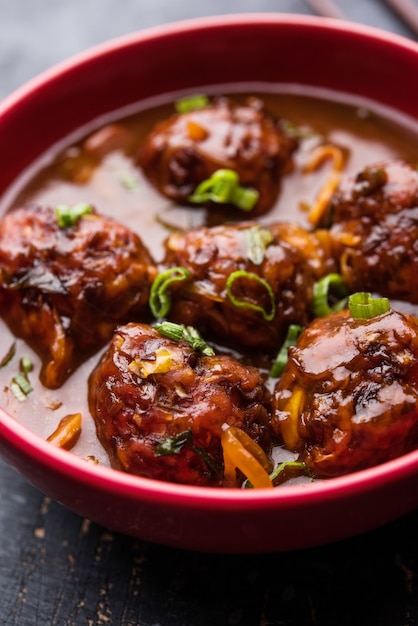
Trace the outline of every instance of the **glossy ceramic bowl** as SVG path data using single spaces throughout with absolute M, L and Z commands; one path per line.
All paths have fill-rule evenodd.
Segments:
M 316 86 L 366 97 L 418 119 L 418 93 L 414 78 L 418 73 L 418 44 L 373 29 L 320 18 L 274 14 L 261 14 L 202 19 L 156 28 L 110 42 L 78 56 L 48 71 L 19 90 L 0 105 L 0 195 L 24 168 L 61 138 L 101 115 L 148 97 L 179 90 L 195 91 L 199 86 L 258 81 L 276 84 L 281 82 Z M 81 515 L 112 529 L 154 542 L 189 549 L 230 553 L 280 551 L 306 547 L 334 541 L 366 531 L 389 522 L 418 507 L 418 451 L 377 467 L 340 478 L 303 486 L 292 486 L 270 490 L 228 490 L 182 486 L 140 478 L 84 462 L 71 453 L 57 449 L 28 430 L 3 411 L 0 415 L 0 454 L 40 490 Z

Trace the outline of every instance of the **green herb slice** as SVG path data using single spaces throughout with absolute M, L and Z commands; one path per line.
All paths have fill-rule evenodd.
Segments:
M 149 304 L 151 311 L 155 318 L 162 318 L 167 315 L 171 307 L 171 297 L 168 291 L 170 287 L 173 283 L 185 281 L 190 276 L 190 272 L 187 268 L 181 267 L 174 267 L 159 273 L 154 280 L 150 291 Z
M 213 356 L 215 353 L 213 349 L 206 343 L 197 330 L 191 326 L 187 326 L 168 321 L 163 321 L 165 322 L 155 324 L 154 327 L 160 334 L 172 340 L 177 341 L 183 339 L 188 342 L 192 349 L 200 352 L 207 356 Z
M 347 305 L 348 288 L 340 274 L 336 273 L 331 273 L 317 281 L 314 285 L 312 306 L 313 312 L 316 317 L 323 317 L 342 309 Z
M 2 358 L 0 362 L 0 368 L 4 367 L 12 360 L 15 355 L 16 351 L 16 342 L 13 342 L 5 354 Z
M 348 303 L 351 316 L 355 319 L 370 319 L 387 312 L 391 309 L 389 299 L 385 297 L 381 298 L 374 298 L 370 292 L 358 292 L 349 296 Z
M 195 94 L 181 98 L 175 102 L 175 109 L 177 113 L 182 114 L 201 109 L 205 107 L 209 104 L 209 99 L 206 95 L 202 94 Z
M 258 275 L 244 270 L 238 270 L 231 273 L 227 280 L 226 287 L 227 294 L 233 305 L 237 308 L 241 308 L 250 310 L 260 314 L 265 321 L 272 321 L 274 318 L 276 310 L 274 293 L 269 283 Z M 244 298 L 238 298 L 233 292 L 234 287 L 242 280 L 251 281 L 256 283 L 262 287 L 266 292 L 269 300 L 270 306 L 268 310 L 263 307 Z
M 65 228 L 69 227 L 74 226 L 79 219 L 85 215 L 89 214 L 93 211 L 93 207 L 90 204 L 81 202 L 73 206 L 63 204 L 59 205 L 55 208 L 55 212 L 59 228 Z
M 247 240 L 247 258 L 256 265 L 261 265 L 264 259 L 267 248 L 273 242 L 273 234 L 268 228 L 262 228 L 258 226 L 254 226 L 243 231 Z
M 219 169 L 212 174 L 209 178 L 201 182 L 189 198 L 190 202 L 199 204 L 203 204 L 210 201 L 220 204 L 231 204 L 245 211 L 251 211 L 257 202 L 259 197 L 259 192 L 251 188 L 246 188 L 240 185 L 238 174 L 234 170 L 228 169 Z
M 17 386 L 20 390 L 21 394 L 27 396 L 34 389 L 24 374 L 17 374 L 13 377 L 12 384 L 12 388 L 16 390 L 15 387 Z M 18 400 L 22 399 L 14 393 Z
M 182 432 L 172 436 L 168 436 L 157 444 L 154 449 L 155 456 L 166 456 L 179 454 L 184 446 L 185 444 L 193 442 L 192 432 L 189 428 L 189 430 Z
M 281 376 L 286 365 L 288 360 L 288 351 L 289 347 L 296 345 L 298 337 L 302 331 L 302 327 L 298 325 L 290 325 L 288 329 L 286 337 L 284 342 L 278 353 L 271 369 L 268 375 L 273 378 L 277 378 Z
M 20 364 L 19 364 L 21 372 L 26 375 L 32 371 L 33 369 L 33 364 L 31 360 L 28 356 L 23 356 L 20 360 Z
M 295 470 L 312 478 L 315 478 L 311 471 L 304 462 L 298 461 L 284 461 L 278 465 L 276 469 L 270 474 L 270 478 L 273 482 L 275 481 L 288 470 Z

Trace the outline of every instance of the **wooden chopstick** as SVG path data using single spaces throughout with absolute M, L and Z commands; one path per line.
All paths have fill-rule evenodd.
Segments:
M 397 14 L 410 29 L 415 34 L 418 36 L 418 4 L 417 0 L 383 0 L 388 6 L 391 9 Z M 327 17 L 342 19 L 347 19 L 347 17 L 339 7 L 331 0 L 305 0 L 306 3 L 319 15 Z
M 385 0 L 386 4 L 398 15 L 411 30 L 413 32 L 418 36 L 418 4 L 412 0 Z
M 346 19 L 346 17 L 340 9 L 336 5 L 332 0 L 305 0 L 308 5 L 319 15 L 326 17 L 341 19 Z

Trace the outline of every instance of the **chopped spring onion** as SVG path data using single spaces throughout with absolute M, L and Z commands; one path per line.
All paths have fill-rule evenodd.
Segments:
M 13 377 L 11 385 L 11 390 L 15 397 L 20 401 L 25 401 L 28 395 L 33 389 L 29 381 L 28 377 L 28 373 L 33 370 L 33 365 L 29 357 L 25 356 L 20 359 L 19 368 L 20 372 Z
M 316 317 L 323 317 L 344 308 L 347 302 L 348 289 L 341 275 L 336 273 L 330 273 L 315 283 L 313 291 L 313 312 Z M 331 298 L 338 299 L 334 304 L 330 304 Z
M 389 299 L 385 297 L 379 298 L 373 298 L 372 294 L 368 292 L 357 292 L 357 293 L 350 295 L 348 300 L 348 304 L 351 316 L 356 319 L 370 319 L 381 314 L 388 312 L 390 309 L 390 304 Z
M 280 377 L 283 371 L 288 360 L 288 351 L 289 347 L 296 345 L 297 340 L 302 330 L 301 326 L 293 324 L 289 326 L 285 340 L 282 346 L 277 355 L 269 374 L 270 377 L 275 378 Z
M 24 374 L 26 374 L 30 373 L 33 369 L 33 364 L 29 357 L 25 356 L 23 356 L 20 360 L 20 371 Z
M 190 202 L 202 204 L 210 201 L 221 204 L 232 204 L 245 211 L 251 211 L 254 207 L 258 200 L 259 193 L 256 189 L 242 187 L 239 183 L 239 176 L 234 170 L 228 169 L 219 169 L 212 174 L 209 178 L 201 182 L 189 198 Z
M 18 400 L 22 401 L 26 400 L 26 397 L 33 389 L 30 383 L 24 374 L 19 373 L 14 376 L 12 382 L 11 389 L 15 396 Z
M 197 330 L 193 327 L 166 321 L 155 324 L 154 327 L 160 334 L 175 341 L 179 341 L 183 339 L 188 342 L 193 350 L 202 352 L 205 356 L 213 356 L 215 353 L 213 349 L 206 343 Z
M 273 488 L 269 475 L 270 464 L 263 450 L 252 438 L 239 428 L 225 425 L 222 431 L 221 438 L 224 460 L 224 475 L 226 484 L 233 486 L 237 486 L 236 469 L 240 470 L 250 482 L 254 488 Z
M 23 402 L 27 400 L 27 395 L 23 392 L 18 383 L 17 383 L 13 381 L 10 386 L 10 388 L 13 394 L 18 401 Z
M 189 428 L 189 430 L 167 437 L 161 441 L 155 446 L 154 451 L 156 456 L 167 456 L 177 454 L 179 454 L 182 449 L 186 443 L 192 443 L 193 439 L 192 432 Z
M 245 308 L 260 313 L 265 321 L 269 321 L 273 320 L 276 310 L 274 293 L 269 283 L 256 274 L 242 270 L 238 270 L 231 273 L 227 280 L 226 286 L 227 294 L 233 305 L 238 308 Z M 260 305 L 253 303 L 246 299 L 240 299 L 235 296 L 232 291 L 234 286 L 236 287 L 240 280 L 254 282 L 261 286 L 267 293 L 270 303 L 270 310 L 267 310 Z
M 247 258 L 256 265 L 261 265 L 268 247 L 273 240 L 273 235 L 270 230 L 266 228 L 262 228 L 258 226 L 254 226 L 243 231 L 247 239 Z
M 56 216 L 59 228 L 64 228 L 73 226 L 81 217 L 90 213 L 93 211 L 93 207 L 89 204 L 81 202 L 73 206 L 65 205 L 58 205 L 55 209 Z
M 133 174 L 129 172 L 119 172 L 119 179 L 124 188 L 132 192 L 137 191 L 139 187 L 139 181 L 138 177 Z
M 151 287 L 150 293 L 149 304 L 151 311 L 155 318 L 161 318 L 167 315 L 171 307 L 171 298 L 168 292 L 169 287 L 174 283 L 186 280 L 190 275 L 190 271 L 183 267 L 173 267 L 157 275 Z
M 278 479 L 286 470 L 291 469 L 295 470 L 312 477 L 313 479 L 313 475 L 305 463 L 298 461 L 286 461 L 279 464 L 275 470 L 270 474 L 270 478 L 272 482 Z
M 15 354 L 16 350 L 16 342 L 13 342 L 8 350 L 5 355 L 4 355 L 0 361 L 0 368 L 4 367 L 11 361 Z
M 214 479 L 219 478 L 222 470 L 221 466 L 209 456 L 205 450 L 197 446 L 193 445 L 193 434 L 191 429 L 172 435 L 168 436 L 155 445 L 154 449 L 155 457 L 176 455 L 180 454 L 184 446 L 186 445 L 203 460 L 206 465 L 206 472 Z
M 175 102 L 175 108 L 177 113 L 181 114 L 204 108 L 209 104 L 209 99 L 206 95 L 202 94 L 194 94 L 180 99 Z

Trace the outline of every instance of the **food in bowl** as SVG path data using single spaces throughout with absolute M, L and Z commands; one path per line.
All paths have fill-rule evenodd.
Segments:
M 180 100 L 177 105 L 179 112 L 162 121 L 155 126 L 140 149 L 140 163 L 147 176 L 164 195 L 180 203 L 199 202 L 196 191 L 201 183 L 223 168 L 232 169 L 249 195 L 248 187 L 257 189 L 257 200 L 251 210 L 253 216 L 262 214 L 272 208 L 277 197 L 281 175 L 290 162 L 290 157 L 297 144 L 294 138 L 283 129 L 281 119 L 274 116 L 265 108 L 261 99 L 254 98 L 238 103 L 223 96 L 209 100 L 202 94 Z
M 270 397 L 258 368 L 243 365 L 238 360 L 227 355 L 215 355 L 213 351 L 161 335 L 157 328 L 137 323 L 117 327 L 109 349 L 91 375 L 89 382 L 89 405 L 97 426 L 99 437 L 113 461 L 113 466 L 142 476 L 182 483 L 206 486 L 237 486 L 235 467 L 246 467 L 246 459 L 236 460 L 230 472 L 226 469 L 226 457 L 231 447 L 239 452 L 239 445 L 243 442 L 250 460 L 248 471 L 255 486 L 264 486 L 270 484 L 258 466 L 261 459 L 264 471 L 270 467 L 263 449 L 270 449 Z
M 256 216 L 262 242 L 267 240 L 264 227 L 282 221 L 310 235 L 339 230 L 326 210 L 330 193 L 372 164 L 399 161 L 412 166 L 417 159 L 415 138 L 418 100 L 409 78 L 417 71 L 418 51 L 415 43 L 368 28 L 343 22 L 279 15 L 226 16 L 160 27 L 100 46 L 60 65 L 28 84 L 0 105 L 1 215 L 23 207 L 25 199 L 43 208 L 87 206 L 138 234 L 156 262 L 161 287 L 165 242 L 173 226 L 178 232 L 229 226 L 221 216 L 226 207 L 212 203 L 210 214 L 199 203 L 177 206 L 148 181 L 138 163 L 138 148 L 155 125 L 176 113 L 172 104 L 186 94 L 204 94 L 212 99 L 223 94 L 234 99 L 260 96 L 276 119 L 294 120 L 298 129 L 304 128 L 297 150 L 292 152 L 293 170 L 282 169 L 277 201 L 267 212 Z M 222 552 L 270 552 L 310 546 L 345 538 L 386 523 L 416 508 L 417 450 L 372 467 L 333 478 L 312 480 L 310 476 L 293 476 L 291 463 L 299 452 L 289 453 L 281 445 L 273 450 L 276 469 L 285 461 L 287 470 L 279 473 L 283 485 L 273 488 L 211 488 L 147 478 L 111 468 L 108 454 L 98 441 L 95 425 L 87 405 L 87 383 L 109 343 L 81 362 L 59 389 L 49 389 L 40 382 L 41 357 L 0 319 L 2 346 L 2 377 L 4 408 L 0 409 L 0 455 L 43 492 L 82 515 L 105 526 L 147 540 L 189 549 Z M 217 356 L 226 354 L 256 368 L 265 376 L 271 364 L 251 347 L 250 360 L 212 337 L 199 337 L 194 327 L 186 332 L 187 340 L 211 346 Z M 331 272 L 320 285 L 320 310 L 345 297 L 339 288 L 341 276 Z M 253 203 L 257 190 L 243 185 L 228 171 L 227 194 Z M 153 305 L 173 305 L 172 290 L 186 286 L 171 281 L 168 291 L 153 289 Z M 392 311 L 413 315 L 416 306 L 407 299 L 390 297 Z M 251 214 L 235 207 L 228 222 L 252 221 Z M 189 430 L 181 437 L 164 441 L 162 449 L 189 441 Z M 293 337 L 285 337 L 284 345 L 302 337 L 299 325 L 292 325 Z M 313 145 L 322 134 L 328 141 L 315 156 Z M 216 176 L 203 186 L 205 194 L 223 180 Z M 225 466 L 230 477 L 242 479 L 233 462 Z M 221 433 L 244 439 L 234 425 Z M 341 222 L 347 235 L 344 245 L 354 237 L 349 224 Z M 280 357 L 275 365 L 274 386 L 283 365 Z M 150 310 L 149 328 L 161 324 Z M 171 341 L 184 341 L 180 327 Z M 134 125 L 134 113 L 140 113 L 141 127 Z M 248 478 L 236 485 L 249 487 Z M 325 296 L 331 284 L 332 300 Z M 109 156 L 100 158 L 104 146 Z M 280 94 L 280 108 L 273 105 Z M 263 293 L 271 304 L 268 288 Z M 233 298 L 243 299 L 234 289 Z M 357 147 L 346 153 L 344 146 Z
M 417 264 L 414 215 L 418 184 L 411 129 L 377 110 L 318 96 L 312 89 L 294 93 L 248 85 L 242 93 L 208 87 L 207 93 L 174 98 L 107 121 L 50 154 L 49 166 L 37 167 L 11 200 L 0 225 L 1 316 L 23 350 L 33 347 L 33 369 L 12 377 L 16 363 L 7 344 L 2 372 L 7 405 L 19 416 L 28 412 L 32 396 L 55 392 L 45 410 L 60 415 L 47 439 L 89 459 L 143 477 L 199 486 L 265 488 L 338 476 L 382 463 L 418 446 L 415 376 L 417 358 L 416 289 L 412 277 Z M 355 314 L 347 295 L 372 291 L 377 300 L 395 297 L 393 308 L 365 314 Z M 84 394 L 67 405 L 69 379 Z M 90 422 L 90 439 L 84 444 L 84 423 Z M 38 390 L 29 390 L 39 368 Z
M 0 230 L 0 263 L 2 278 L 0 306 L 3 318 L 16 335 L 32 345 L 43 361 L 40 377 L 44 386 L 51 389 L 60 387 L 82 361 L 93 353 L 111 338 L 116 324 L 142 314 L 146 315 L 150 287 L 156 272 L 155 265 L 140 238 L 129 229 L 113 219 L 100 215 L 89 204 L 81 203 L 73 207 L 26 206 L 5 215 Z
M 418 322 L 416 317 L 389 310 L 361 319 L 346 310 L 315 319 L 301 334 L 296 347 L 291 350 L 288 363 L 274 390 L 273 429 L 282 436 L 287 447 L 300 453 L 300 457 L 316 477 L 331 477 L 366 468 L 404 454 L 417 447 L 418 439 L 417 411 L 418 407 L 417 365 L 418 345 Z

